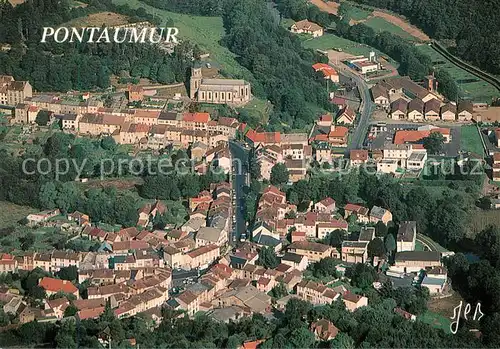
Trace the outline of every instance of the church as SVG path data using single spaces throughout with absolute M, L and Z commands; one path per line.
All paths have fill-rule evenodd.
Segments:
M 202 68 L 191 68 L 190 89 L 190 98 L 196 102 L 220 104 L 241 105 L 248 103 L 251 99 L 251 90 L 250 83 L 244 80 L 230 79 L 213 79 L 203 78 L 202 73 Z

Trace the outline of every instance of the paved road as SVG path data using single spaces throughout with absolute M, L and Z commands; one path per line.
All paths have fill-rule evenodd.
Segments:
M 184 280 L 191 278 L 196 279 L 198 276 L 198 270 L 196 269 L 189 270 L 189 271 L 185 270 L 181 270 L 173 269 L 172 272 L 172 286 L 175 287 L 182 287 L 187 286 L 184 284 Z
M 359 110 L 360 116 L 357 122 L 357 126 L 354 132 L 350 137 L 351 141 L 346 150 L 347 155 L 351 149 L 361 149 L 368 130 L 369 121 L 371 114 L 375 105 L 372 101 L 368 85 L 363 78 L 349 70 L 344 66 L 335 65 L 330 59 L 330 64 L 340 70 L 341 73 L 354 81 L 358 87 L 360 94 L 361 102 Z
M 240 241 L 240 236 L 246 229 L 246 225 L 244 216 L 244 212 L 241 208 L 241 204 L 243 200 L 243 189 L 246 184 L 246 180 L 248 169 L 248 150 L 235 141 L 230 141 L 229 146 L 232 155 L 234 167 L 232 176 L 233 190 L 236 197 L 233 212 L 236 218 L 236 222 L 234 225 L 233 236 L 230 240 L 230 244 L 234 245 L 236 242 Z M 241 167 L 237 165 L 241 163 Z

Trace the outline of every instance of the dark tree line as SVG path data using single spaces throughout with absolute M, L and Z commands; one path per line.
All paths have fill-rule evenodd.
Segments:
M 110 84 L 110 75 L 146 78 L 163 83 L 184 82 L 190 67 L 193 48 L 187 41 L 176 47 L 174 53 L 168 54 L 149 44 L 133 44 L 101 43 L 97 44 L 40 42 L 43 26 L 56 26 L 74 18 L 101 11 L 113 11 L 130 16 L 132 21 L 149 21 L 158 24 L 158 19 L 146 13 L 145 9 L 132 10 L 128 5 L 116 6 L 109 0 L 91 0 L 86 8 L 69 9 L 68 1 L 28 1 L 13 8 L 8 1 L 0 4 L 0 42 L 12 43 L 12 49 L 7 52 L 0 52 L 0 74 L 12 75 L 18 80 L 30 80 L 35 89 L 41 91 L 66 91 L 71 89 L 86 90 L 107 88 Z
M 220 16 L 223 11 L 223 1 L 219 0 L 192 0 L 188 1 L 182 0 L 172 0 L 168 1 L 156 0 L 143 0 L 143 2 L 149 5 L 162 9 L 174 12 L 185 13 L 194 15 L 211 16 Z
M 28 146 L 26 152 L 20 157 L 10 154 L 4 150 L 0 151 L 0 199 L 23 205 L 46 209 L 60 208 L 64 213 L 78 210 L 89 214 L 93 221 L 101 221 L 112 224 L 117 223 L 126 226 L 135 226 L 138 218 L 137 214 L 138 202 L 136 196 L 127 191 L 118 191 L 114 186 L 101 189 L 92 188 L 86 191 L 73 180 L 79 175 L 82 178 L 101 178 L 131 176 L 145 177 L 139 192 L 144 198 L 177 200 L 181 198 L 196 196 L 202 189 L 208 189 L 211 183 L 226 179 L 224 175 L 219 176 L 211 173 L 201 176 L 190 173 L 184 174 L 171 169 L 171 174 L 167 176 L 153 176 L 148 171 L 158 171 L 156 160 L 142 159 L 135 161 L 128 155 L 120 151 L 111 137 L 95 140 L 84 138 L 77 139 L 72 135 L 56 132 L 45 141 L 38 139 L 32 145 Z M 163 167 L 164 172 L 169 170 Z
M 500 35 L 500 22 L 497 17 L 500 12 L 500 3 L 496 0 L 459 0 L 455 1 L 449 0 L 445 1 L 439 0 L 409 0 L 405 1 L 395 0 L 355 0 L 356 2 L 381 8 L 389 9 L 405 16 L 413 23 L 419 27 L 431 37 L 437 39 L 456 39 L 456 53 L 465 59 L 487 71 L 496 74 L 500 74 Z

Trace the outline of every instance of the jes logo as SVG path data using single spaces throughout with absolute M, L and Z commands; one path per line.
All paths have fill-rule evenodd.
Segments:
M 51 38 L 58 43 L 70 42 L 103 43 L 149 43 L 156 44 L 162 41 L 169 43 L 178 43 L 177 35 L 179 32 L 178 28 L 174 27 L 161 28 L 151 27 L 140 28 L 136 27 L 120 28 L 82 27 L 84 28 L 66 27 L 59 27 L 55 29 L 51 27 L 44 27 L 41 43 L 46 43 L 49 38 Z
M 454 313 L 453 317 L 450 318 L 455 321 L 451 323 L 450 327 L 451 333 L 456 334 L 458 330 L 459 326 L 459 322 L 461 317 L 462 309 L 462 305 L 463 304 L 462 300 L 458 306 L 454 308 Z M 476 306 L 472 320 L 476 320 L 478 321 L 485 315 L 481 312 L 481 308 L 480 303 L 477 303 Z M 464 310 L 464 316 L 465 320 L 468 320 L 467 316 L 470 312 L 471 308 L 471 304 L 467 303 Z

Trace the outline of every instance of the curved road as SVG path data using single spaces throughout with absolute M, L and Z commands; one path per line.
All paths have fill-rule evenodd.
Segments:
M 360 116 L 357 120 L 357 124 L 355 130 L 350 136 L 350 141 L 346 149 L 345 155 L 348 155 L 350 150 L 357 149 L 361 149 L 368 130 L 369 120 L 372 112 L 375 105 L 371 98 L 369 87 L 364 78 L 353 72 L 344 66 L 340 67 L 334 64 L 332 60 L 329 61 L 330 65 L 341 71 L 342 74 L 353 80 L 356 84 L 360 93 L 361 103 L 359 109 Z

